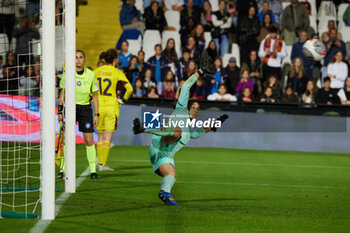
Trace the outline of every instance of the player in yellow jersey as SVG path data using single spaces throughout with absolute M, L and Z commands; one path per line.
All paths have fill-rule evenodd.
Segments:
M 114 132 L 116 130 L 119 117 L 120 106 L 131 96 L 133 89 L 130 83 L 122 71 L 114 67 L 118 63 L 117 52 L 115 49 L 110 49 L 100 54 L 100 59 L 105 61 L 105 65 L 101 66 L 94 70 L 99 87 L 98 96 L 99 94 L 99 124 L 97 125 L 98 139 L 97 147 L 98 165 L 98 171 L 113 171 L 113 169 L 106 165 L 110 149 L 111 140 Z M 122 85 L 127 90 L 122 99 L 118 98 L 117 93 L 117 86 Z

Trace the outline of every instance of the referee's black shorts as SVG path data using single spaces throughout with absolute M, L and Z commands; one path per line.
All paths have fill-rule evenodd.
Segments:
M 78 122 L 79 126 L 79 131 L 83 132 L 84 133 L 90 133 L 94 132 L 93 119 L 93 114 L 92 110 L 91 105 L 76 105 L 76 121 Z

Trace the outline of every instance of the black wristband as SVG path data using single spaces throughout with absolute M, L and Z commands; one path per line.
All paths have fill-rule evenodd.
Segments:
M 122 101 L 124 104 L 128 101 L 126 99 L 122 98 Z
M 63 105 L 58 105 L 58 113 L 60 116 L 63 112 Z

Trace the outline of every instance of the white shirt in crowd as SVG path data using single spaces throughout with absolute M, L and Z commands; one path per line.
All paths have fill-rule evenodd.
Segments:
M 333 75 L 335 75 L 335 78 L 331 78 L 331 88 L 342 88 L 344 87 L 344 83 L 347 77 L 348 73 L 348 66 L 343 62 L 341 62 L 337 63 L 336 62 L 328 64 L 327 69 L 327 73 Z
M 287 54 L 285 42 L 283 41 L 282 49 L 281 52 L 277 52 L 277 54 L 276 58 L 274 58 L 271 56 L 268 60 L 267 65 L 271 67 L 281 67 L 282 61 L 288 54 Z M 266 40 L 270 35 L 269 33 L 262 41 L 260 45 L 259 52 L 258 54 L 261 60 L 266 56 L 266 52 L 264 50 L 264 45 Z M 273 51 L 274 45 L 276 41 L 276 39 L 271 39 L 270 50 L 271 51 Z
M 184 4 L 184 0 L 164 0 L 164 4 L 169 11 L 170 11 L 174 10 L 172 8 L 173 5 L 178 6 L 176 7 L 183 6 Z
M 210 95 L 206 98 L 209 100 L 214 101 L 218 99 L 220 100 L 223 99 L 228 99 L 230 101 L 237 101 L 237 100 L 236 96 L 234 96 L 230 94 L 228 94 L 228 93 L 223 96 L 222 96 L 218 93 L 214 93 Z
M 345 93 L 344 88 L 343 88 L 339 90 L 337 94 L 341 100 L 346 101 L 348 100 Z

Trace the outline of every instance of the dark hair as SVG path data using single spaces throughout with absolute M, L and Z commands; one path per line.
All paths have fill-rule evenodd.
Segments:
M 265 13 L 263 17 L 263 21 L 262 22 L 263 26 L 267 26 L 265 24 L 265 17 L 268 16 L 269 16 L 270 20 L 270 26 L 272 23 L 272 19 L 270 14 L 269 13 Z
M 5 58 L 6 60 L 5 61 L 5 65 L 8 66 L 15 66 L 16 64 L 16 58 L 14 52 L 10 51 L 9 50 L 6 54 Z M 13 64 L 9 64 L 8 58 L 11 53 L 14 57 Z
M 139 50 L 137 54 L 141 53 L 140 52 L 144 55 L 145 55 L 145 52 L 143 50 Z
M 104 61 L 108 64 L 112 64 L 114 59 L 116 59 L 118 56 L 118 54 L 116 50 L 114 49 L 110 49 L 106 51 L 101 53 L 99 57 L 100 60 L 106 60 Z
M 126 43 L 129 47 L 129 44 L 127 40 L 123 40 L 121 43 L 121 44 Z
M 228 90 L 228 89 L 226 85 L 222 83 L 221 85 L 220 83 L 218 90 L 222 85 L 225 89 L 227 94 Z
M 166 72 L 164 76 L 164 82 L 174 82 L 175 80 L 174 79 L 174 75 L 172 71 L 170 70 L 166 71 Z M 170 81 L 167 77 L 169 73 L 171 73 L 173 77 L 172 78 Z
M 329 81 L 331 81 L 330 76 L 329 78 L 328 76 L 324 78 L 323 83 L 325 83 L 327 81 L 331 82 Z
M 156 44 L 154 47 L 155 50 L 157 47 L 160 47 L 161 50 L 162 48 L 161 44 Z
M 187 48 L 185 47 L 184 49 L 183 47 L 182 54 L 187 53 L 191 53 L 191 51 Z
M 274 26 L 270 26 L 268 29 L 270 33 L 277 33 L 277 28 Z
M 175 40 L 173 38 L 169 38 L 166 43 L 166 46 L 164 50 L 164 54 L 169 63 L 173 63 L 172 62 L 176 63 L 178 62 L 178 58 L 175 48 Z M 170 49 L 168 46 L 168 43 L 172 40 L 174 43 L 174 47 Z
M 83 55 L 85 59 L 85 52 L 83 50 L 77 49 L 76 52 L 77 54 L 79 52 L 83 54 Z
M 340 50 L 339 50 L 337 51 L 336 52 L 333 57 L 331 63 L 335 63 L 336 59 L 336 57 L 335 59 L 336 54 L 340 52 L 342 55 L 344 60 L 344 55 L 342 51 Z
M 132 63 L 131 62 L 132 59 L 136 59 L 136 62 L 138 62 L 138 60 L 137 56 L 134 55 L 130 57 L 128 68 L 130 68 Z
M 349 76 L 345 79 L 344 84 L 344 91 L 346 91 L 346 83 L 349 78 L 350 80 L 350 76 Z
M 189 100 L 188 102 L 187 109 L 190 110 L 193 104 L 196 103 L 199 105 L 199 102 L 195 100 Z

